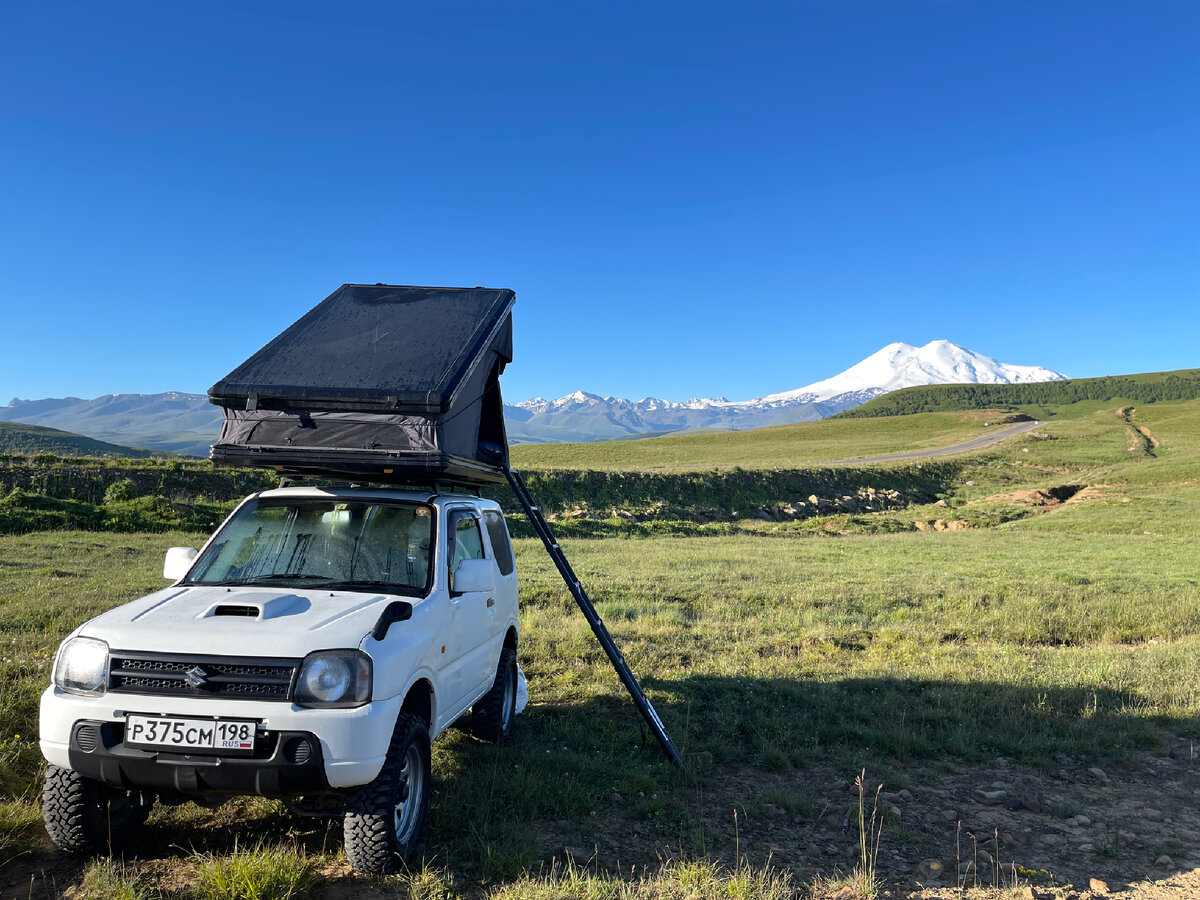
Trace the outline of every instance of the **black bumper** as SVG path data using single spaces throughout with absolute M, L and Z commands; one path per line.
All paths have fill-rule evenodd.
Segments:
M 114 786 L 198 796 L 219 795 L 253 795 L 283 797 L 326 792 L 330 790 L 325 774 L 320 742 L 313 734 L 305 732 L 277 731 L 259 735 L 252 755 L 238 756 L 157 751 L 127 746 L 122 742 L 124 723 L 81 720 L 73 725 L 69 747 L 70 767 L 82 775 Z

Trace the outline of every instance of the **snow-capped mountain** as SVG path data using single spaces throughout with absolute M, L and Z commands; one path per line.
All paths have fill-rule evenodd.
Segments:
M 1007 365 L 944 341 L 934 341 L 920 348 L 901 343 L 892 343 L 836 376 L 797 389 L 744 401 L 715 398 L 694 399 L 679 403 L 653 398 L 634 401 L 578 391 L 552 401 L 539 398 L 504 406 L 508 435 L 515 442 L 591 441 L 691 429 L 741 429 L 816 420 L 853 407 L 886 392 L 912 386 L 948 383 L 1011 383 L 1060 380 L 1067 376 L 1041 367 Z M 65 398 L 30 401 L 15 399 L 0 409 L 0 421 L 16 421 L 62 429 L 113 443 L 206 456 L 219 431 L 223 413 L 203 395 L 171 392 L 158 394 L 112 394 L 93 399 Z
M 694 428 L 740 429 L 820 419 L 863 403 L 884 393 L 907 387 L 953 383 L 1018 383 L 1061 380 L 1067 376 L 1043 367 L 1009 365 L 941 339 L 919 347 L 897 342 L 886 346 L 838 375 L 806 386 L 745 401 L 705 398 L 676 403 L 654 398 L 633 401 L 578 391 L 555 400 L 533 399 L 506 407 L 510 437 L 518 441 L 584 441 Z
M 918 348 L 900 341 L 890 344 L 836 376 L 792 391 L 769 395 L 752 402 L 757 403 L 799 400 L 829 400 L 842 395 L 868 390 L 875 391 L 875 395 L 909 387 L 937 384 L 962 383 L 1006 384 L 1063 380 L 1066 376 L 1043 367 L 1009 365 L 958 346 L 948 341 L 938 339 Z

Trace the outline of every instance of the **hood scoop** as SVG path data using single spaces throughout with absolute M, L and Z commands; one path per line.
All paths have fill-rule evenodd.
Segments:
M 278 618 L 285 616 L 301 614 L 309 610 L 311 603 L 307 598 L 295 594 L 281 595 L 263 599 L 258 595 L 247 592 L 232 596 L 209 606 L 198 618 L 211 618 L 222 617 L 264 620 Z
M 260 607 L 251 605 L 241 605 L 221 604 L 211 608 L 211 616 L 216 617 L 224 616 L 235 617 L 244 617 L 259 618 L 262 614 L 262 610 Z

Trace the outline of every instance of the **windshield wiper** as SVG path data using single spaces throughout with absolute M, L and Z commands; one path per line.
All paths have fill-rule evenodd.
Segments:
M 332 580 L 331 576 L 309 573 L 272 573 L 258 575 L 242 579 L 234 579 L 219 581 L 193 581 L 188 584 L 211 586 L 230 586 L 249 585 L 279 581 L 319 581 L 323 582 Z
M 334 580 L 322 584 L 322 588 L 341 589 L 353 590 L 359 588 L 381 587 L 386 588 L 389 593 L 411 594 L 419 590 L 409 585 L 384 580 L 353 579 L 349 580 Z
M 333 580 L 331 576 L 309 573 L 272 573 L 253 576 L 246 581 L 246 583 L 253 583 L 271 581 L 298 580 L 312 580 L 325 582 Z

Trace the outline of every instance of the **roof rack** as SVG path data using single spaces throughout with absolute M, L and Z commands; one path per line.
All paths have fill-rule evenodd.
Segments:
M 312 473 L 281 472 L 278 487 L 283 488 L 303 484 L 321 486 L 319 482 L 339 482 L 348 488 L 381 488 L 389 490 L 405 490 L 418 493 L 441 494 L 451 493 L 481 496 L 481 485 L 474 483 L 443 480 L 416 480 L 401 482 L 392 480 L 380 481 L 357 479 L 332 478 Z

